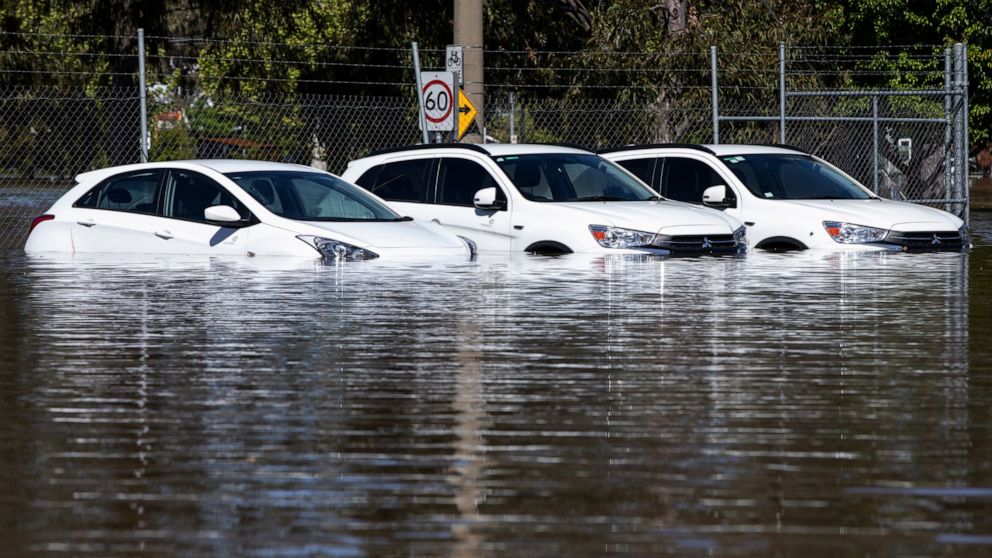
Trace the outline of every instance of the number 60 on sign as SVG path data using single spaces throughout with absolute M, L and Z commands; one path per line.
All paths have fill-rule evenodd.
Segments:
M 454 130 L 454 111 L 456 103 L 453 86 L 453 72 L 421 72 L 421 80 L 423 91 L 423 107 L 427 131 L 433 131 L 448 132 Z

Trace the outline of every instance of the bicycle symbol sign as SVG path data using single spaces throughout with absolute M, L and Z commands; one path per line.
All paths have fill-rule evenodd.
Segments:
M 445 58 L 446 70 L 455 74 L 459 80 L 459 85 L 463 85 L 463 47 L 460 45 L 449 45 L 446 47 Z

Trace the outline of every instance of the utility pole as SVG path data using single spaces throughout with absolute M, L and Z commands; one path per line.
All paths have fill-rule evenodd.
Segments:
M 454 38 L 453 43 L 463 45 L 464 89 L 466 94 L 479 111 L 476 117 L 476 126 L 479 131 L 484 130 L 484 83 L 483 60 L 483 0 L 454 0 Z M 477 134 L 469 134 L 462 140 L 468 143 L 482 143 L 482 137 Z

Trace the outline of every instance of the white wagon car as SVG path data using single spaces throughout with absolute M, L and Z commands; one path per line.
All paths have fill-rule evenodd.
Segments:
M 421 219 L 437 221 L 455 233 L 473 240 L 481 251 L 561 253 L 722 254 L 735 254 L 747 249 L 744 228 L 736 218 L 708 208 L 665 200 L 622 168 L 590 152 L 565 146 L 509 144 L 438 144 L 389 149 L 351 162 L 342 176 L 390 202 L 400 212 Z
M 43 215 L 34 219 L 25 248 L 26 252 L 184 254 L 197 255 L 285 256 L 355 260 L 378 258 L 442 256 L 471 257 L 471 244 L 430 221 L 417 221 L 397 214 L 380 199 L 331 174 L 304 166 L 269 162 L 230 160 L 206 160 L 152 163 L 115 167 L 83 173 L 76 177 L 77 183 Z
M 668 198 L 720 209 L 744 222 L 751 248 L 772 250 L 821 249 L 846 251 L 887 250 L 961 250 L 969 245 L 966 227 L 961 219 L 944 210 L 880 198 L 851 177 L 822 159 L 787 146 L 658 144 L 626 147 L 601 151 L 601 155 L 621 165 Z

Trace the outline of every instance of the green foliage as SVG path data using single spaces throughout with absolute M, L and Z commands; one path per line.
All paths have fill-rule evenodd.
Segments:
M 109 74 L 110 70 L 109 57 L 95 58 L 91 54 L 103 50 L 100 39 L 94 37 L 70 38 L 63 35 L 74 33 L 88 12 L 88 7 L 82 4 L 69 4 L 55 7 L 49 2 L 34 0 L 13 0 L 4 30 L 23 34 L 0 36 L 0 64 L 6 71 L 0 75 L 0 85 L 31 85 L 40 84 L 57 87 L 80 86 L 89 87 L 110 85 Z
M 149 156 L 150 160 L 159 161 L 180 160 L 197 158 L 197 147 L 195 138 L 190 134 L 189 129 L 184 125 L 180 124 L 169 128 L 161 129 L 153 128 L 151 134 L 152 140 Z
M 168 111 L 183 111 L 189 119 L 183 127 L 152 128 L 154 157 L 188 157 L 204 139 L 236 137 L 259 145 L 268 157 L 310 152 L 314 124 L 304 122 L 298 99 L 311 93 L 413 95 L 412 87 L 384 89 L 378 82 L 413 82 L 408 69 L 395 67 L 409 60 L 407 54 L 345 47 L 407 48 L 414 39 L 423 47 L 426 66 L 439 65 L 437 50 L 452 39 L 453 4 L 448 0 L 324 0 L 219 0 L 213 3 L 178 0 L 6 0 L 2 28 L 19 34 L 0 35 L 0 86 L 54 86 L 86 93 L 97 100 L 105 86 L 135 88 L 135 30 L 142 26 L 149 35 L 210 37 L 209 41 L 178 43 L 149 38 L 148 82 L 164 84 L 166 92 L 150 106 L 149 118 Z M 919 56 L 920 49 L 898 45 L 939 45 L 937 52 L 959 40 L 969 43 L 972 145 L 992 140 L 992 0 L 689 0 L 686 29 L 672 32 L 661 0 L 487 0 L 484 4 L 487 79 L 497 92 L 502 83 L 562 86 L 527 90 L 532 97 L 613 99 L 631 106 L 649 106 L 657 140 L 689 137 L 684 114 L 709 106 L 708 46 L 716 44 L 720 53 L 721 105 L 776 106 L 778 44 L 869 48 L 879 56 L 861 62 L 860 69 L 878 72 L 878 79 L 853 82 L 849 76 L 793 75 L 788 88 L 871 86 L 910 88 L 941 86 L 943 76 Z M 57 124 L 48 120 L 42 123 L 0 123 L 4 143 L 26 158 L 38 136 Z M 942 104 L 895 98 L 888 109 L 920 116 L 940 116 Z M 865 99 L 851 99 L 824 109 L 837 114 L 870 111 Z M 102 120 L 93 128 L 110 137 L 121 133 Z M 553 58 L 543 52 L 562 50 L 580 53 Z M 529 133 L 531 140 L 542 137 L 536 126 Z M 98 155 L 118 161 L 120 152 Z M 328 87 L 324 81 L 348 82 Z
M 844 27 L 853 45 L 874 46 L 933 44 L 950 46 L 957 42 L 968 43 L 969 84 L 970 104 L 969 117 L 971 146 L 980 146 L 992 140 L 992 20 L 992 0 L 858 0 L 846 0 L 843 4 L 845 18 Z M 913 76 L 896 74 L 887 85 L 893 87 L 913 87 L 932 84 L 939 76 L 922 83 Z M 904 58 L 896 68 L 920 68 Z M 892 63 L 878 62 L 879 69 L 893 69 Z
M 576 68 L 597 68 L 602 70 L 577 72 L 576 85 L 606 85 L 627 86 L 619 96 L 630 103 L 647 106 L 657 120 L 653 139 L 657 141 L 675 141 L 701 132 L 692 129 L 686 115 L 710 106 L 711 84 L 709 46 L 717 46 L 720 61 L 721 104 L 730 107 L 745 104 L 752 106 L 765 105 L 770 112 L 777 103 L 777 73 L 780 42 L 809 45 L 825 44 L 837 35 L 835 20 L 822 15 L 814 3 L 778 0 L 756 3 L 750 0 L 700 1 L 689 2 L 685 29 L 671 29 L 664 7 L 667 3 L 648 0 L 619 0 L 598 3 L 592 8 L 593 24 L 586 51 L 573 62 Z M 612 70 L 619 65 L 631 71 L 619 72 Z M 629 52 L 643 53 L 636 56 L 624 55 Z

